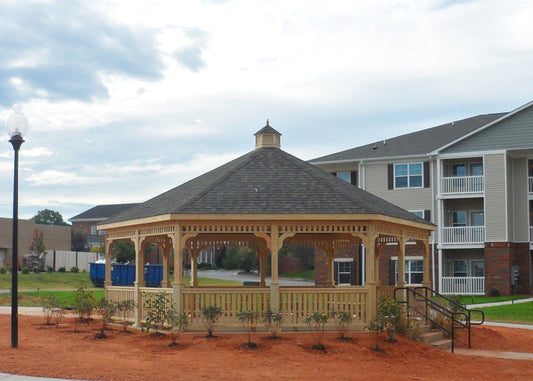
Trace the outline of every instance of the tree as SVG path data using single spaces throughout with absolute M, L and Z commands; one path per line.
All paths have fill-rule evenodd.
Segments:
M 69 226 L 63 219 L 62 215 L 58 212 L 49 209 L 39 210 L 36 215 L 31 218 L 36 224 L 51 225 L 65 226 Z
M 112 251 L 112 257 L 115 258 L 116 262 L 120 263 L 124 263 L 131 262 L 135 261 L 135 247 L 131 241 L 121 240 L 122 241 L 117 241 Z
M 46 253 L 46 249 L 44 243 L 43 234 L 44 233 L 35 228 L 33 235 L 32 243 L 29 248 L 30 254 L 25 256 L 23 260 L 24 267 L 27 267 L 37 272 L 44 269 L 45 259 Z

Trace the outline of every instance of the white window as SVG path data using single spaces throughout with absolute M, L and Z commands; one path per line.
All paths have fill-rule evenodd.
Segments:
M 453 221 L 453 226 L 456 227 L 461 227 L 466 226 L 467 220 L 467 215 L 466 211 L 454 211 L 452 214 Z
M 352 277 L 352 270 L 353 258 L 335 258 L 335 265 L 337 272 L 338 277 L 337 284 L 340 285 L 351 285 Z
M 405 259 L 405 282 L 409 285 L 421 285 L 423 281 L 423 259 L 417 259 Z M 396 256 L 395 265 L 395 277 L 396 285 L 398 282 L 398 261 Z
M 336 175 L 339 178 L 349 183 L 351 183 L 351 173 L 348 171 L 345 171 L 341 172 L 337 172 Z
M 105 235 L 105 230 L 98 230 L 98 233 L 100 236 Z
M 474 163 L 470 164 L 470 175 L 473 176 L 482 176 L 483 174 L 483 164 L 481 163 Z
M 482 211 L 471 211 L 471 226 L 484 226 L 484 212 Z
M 453 164 L 452 167 L 452 176 L 456 177 L 457 176 L 466 176 L 466 165 L 464 164 Z
M 423 167 L 422 163 L 414 163 L 410 164 L 395 164 L 394 169 L 394 188 L 418 188 L 422 187 L 423 183 Z
M 418 210 L 416 211 L 409 211 L 413 214 L 423 219 L 424 219 L 424 211 L 422 210 Z
M 92 227 L 91 225 L 91 235 L 96 235 L 97 233 L 97 226 L 93 225 Z

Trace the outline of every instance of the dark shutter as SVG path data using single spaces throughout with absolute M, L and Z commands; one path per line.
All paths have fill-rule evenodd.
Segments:
M 424 188 L 429 188 L 430 186 L 430 177 L 429 162 L 424 162 L 423 165 L 424 184 Z
M 351 171 L 350 174 L 351 184 L 355 186 L 357 186 L 357 171 Z
M 354 260 L 352 263 L 351 261 L 351 284 L 352 286 L 357 285 L 357 264 Z
M 388 164 L 388 189 L 390 190 L 394 189 L 394 171 L 393 164 Z
M 338 263 L 334 261 L 333 263 L 334 269 L 334 284 L 337 285 L 339 284 L 338 265 Z
M 390 260 L 389 263 L 389 285 L 391 286 L 395 286 L 395 262 L 394 260 Z
M 334 176 L 336 176 L 336 172 L 334 172 L 330 173 Z
M 429 222 L 431 222 L 431 219 L 430 210 L 424 210 L 424 219 Z

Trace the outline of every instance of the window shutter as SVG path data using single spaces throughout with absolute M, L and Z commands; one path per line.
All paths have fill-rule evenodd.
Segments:
M 357 171 L 351 171 L 350 174 L 351 184 L 355 186 L 357 186 Z
M 395 286 L 395 262 L 394 260 L 390 260 L 389 263 L 389 285 L 391 286 Z
M 334 176 L 336 176 L 336 172 L 334 172 L 330 173 Z
M 430 186 L 430 179 L 429 162 L 425 162 L 423 163 L 424 181 L 424 188 L 429 188 Z
M 337 285 L 339 284 L 338 266 L 338 264 L 337 262 L 333 262 L 334 270 L 334 284 Z
M 393 164 L 388 164 L 388 189 L 390 190 L 394 189 L 394 171 Z
M 429 222 L 431 222 L 431 219 L 430 210 L 424 210 L 424 219 Z
M 352 286 L 357 285 L 357 267 L 358 267 L 356 262 L 355 261 L 351 263 L 351 284 Z

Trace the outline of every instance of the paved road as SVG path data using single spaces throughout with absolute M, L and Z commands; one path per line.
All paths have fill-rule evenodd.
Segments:
M 240 282 L 247 281 L 259 281 L 260 279 L 258 273 L 239 273 L 238 271 L 226 270 L 198 270 L 197 274 L 199 278 L 208 278 L 215 279 L 228 280 Z M 288 278 L 281 278 L 280 276 L 279 280 L 280 286 L 314 286 L 314 281 L 292 279 Z M 270 276 L 265 279 L 267 286 L 270 285 Z

